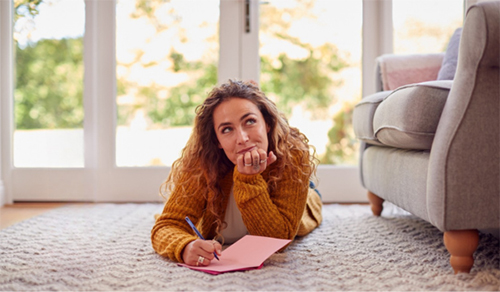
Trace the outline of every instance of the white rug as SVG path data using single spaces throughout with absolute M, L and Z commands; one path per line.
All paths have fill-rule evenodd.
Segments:
M 181 267 L 170 261 L 159 256 L 152 250 L 149 237 L 154 213 L 159 213 L 163 207 L 159 204 L 98 204 L 100 205 L 63 207 L 0 231 L 0 290 L 26 291 L 31 290 L 87 291 L 118 290 L 146 291 L 155 290 L 221 290 L 357 290 L 500 290 L 500 279 L 499 240 L 493 236 L 481 233 L 479 247 L 475 254 L 475 264 L 470 274 L 454 275 L 449 263 L 449 256 L 443 244 L 441 232 L 424 221 L 403 212 L 395 212 L 388 207 L 380 218 L 372 216 L 368 206 L 324 205 L 324 223 L 308 236 L 298 239 L 282 253 L 275 254 L 266 261 L 262 269 L 243 272 L 228 273 L 215 276 Z

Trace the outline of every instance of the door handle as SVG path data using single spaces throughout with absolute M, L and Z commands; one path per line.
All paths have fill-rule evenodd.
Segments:
M 246 33 L 250 33 L 251 29 L 250 28 L 250 1 L 252 0 L 245 0 L 245 31 Z M 262 5 L 269 4 L 269 2 L 267 1 L 260 1 L 259 4 Z
M 245 31 L 246 33 L 250 33 L 250 0 L 245 0 Z

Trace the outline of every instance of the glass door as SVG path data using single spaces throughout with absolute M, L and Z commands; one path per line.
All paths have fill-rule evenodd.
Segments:
M 158 194 L 159 186 L 167 178 L 170 167 L 180 154 L 191 133 L 195 107 L 202 102 L 210 90 L 219 83 L 231 78 L 247 79 L 258 66 L 245 65 L 253 54 L 258 59 L 257 49 L 252 52 L 248 49 L 256 46 L 256 31 L 249 35 L 243 34 L 244 1 L 224 0 L 179 0 L 175 1 L 117 0 L 116 5 L 116 72 L 116 103 L 102 107 L 110 107 L 117 115 L 105 125 L 113 125 L 112 129 L 99 129 L 107 141 L 107 152 L 102 158 L 112 160 L 98 168 L 102 170 L 99 176 L 101 191 L 106 200 L 143 201 L 162 200 Z
M 354 135 L 351 122 L 353 107 L 361 99 L 362 81 L 362 40 L 363 6 L 362 0 L 307 0 L 269 0 L 260 5 L 260 26 L 259 30 L 260 50 L 260 86 L 286 115 L 291 125 L 300 129 L 315 147 L 321 164 L 318 169 L 319 189 L 325 193 L 327 201 L 359 201 L 360 186 L 357 165 L 359 144 Z M 363 191 L 361 200 L 365 200 Z
M 84 170 L 84 104 L 84 42 L 86 11 L 84 0 L 47 0 L 45 1 L 2 1 L 2 17 L 12 18 L 12 28 L 3 21 L 2 40 L 3 44 L 11 44 L 12 51 L 2 49 L 12 59 L 4 63 L 9 77 L 3 80 L 3 85 L 13 90 L 7 90 L 8 98 L 2 98 L 3 112 L 2 127 L 3 173 L 5 178 L 7 191 L 15 195 L 14 200 L 87 200 L 86 194 L 91 193 Z M 10 15 L 4 11 L 14 12 Z M 12 34 L 4 33 L 10 30 Z
M 21 1 L 9 2 L 6 8 L 15 10 L 13 41 L 15 46 L 14 60 L 15 84 L 12 103 L 13 113 L 3 108 L 13 126 L 3 124 L 4 150 L 3 173 L 9 200 L 159 201 L 158 188 L 168 175 L 170 165 L 177 158 L 191 131 L 194 108 L 200 103 L 213 86 L 230 78 L 257 80 L 263 89 L 288 116 L 291 124 L 300 128 L 316 147 L 322 162 L 319 171 L 322 189 L 343 191 L 342 186 L 329 187 L 331 182 L 344 181 L 342 174 L 349 173 L 357 186 L 356 151 L 350 127 L 351 106 L 360 96 L 361 1 L 272 1 L 262 2 L 254 0 L 126 0 L 106 1 L 44 0 L 39 2 Z
M 159 195 L 159 186 L 167 178 L 171 164 L 178 157 L 191 132 L 194 109 L 203 99 L 211 88 L 217 84 L 219 61 L 219 35 L 224 33 L 219 31 L 220 8 L 224 5 L 218 1 L 197 0 L 176 1 L 116 0 L 115 51 L 108 54 L 115 57 L 116 63 L 107 68 L 114 79 L 103 85 L 116 98 L 96 101 L 101 107 L 114 114 L 103 117 L 103 126 L 95 123 L 96 132 L 101 133 L 96 139 L 101 140 L 98 144 L 106 148 L 97 151 L 98 176 L 97 181 L 100 196 L 95 200 L 112 201 L 148 201 L 163 200 Z M 107 87 L 113 83 L 114 88 Z
M 2 162 L 8 201 L 36 200 L 41 201 L 151 201 L 162 200 L 158 194 L 159 186 L 167 178 L 170 165 L 177 158 L 191 131 L 194 108 L 220 80 L 231 78 L 244 78 L 240 59 L 244 50 L 233 50 L 244 45 L 238 25 L 219 25 L 242 20 L 244 15 L 233 15 L 243 10 L 244 2 L 228 0 L 186 0 L 180 1 L 144 0 L 89 1 L 65 0 L 44 0 L 39 2 L 25 1 L 2 2 L 1 15 L 9 15 L 6 9 L 15 11 L 12 43 L 16 48 L 13 58 L 13 70 L 9 74 L 16 72 L 11 103 L 13 111 L 7 109 L 11 106 L 1 107 L 4 117 L 2 152 L 7 154 Z M 1 49 L 8 52 L 8 46 L 4 42 Z M 225 58 L 219 59 L 220 52 L 225 54 Z
M 291 125 L 299 127 L 316 147 L 322 163 L 318 172 L 324 194 L 328 197 L 330 192 L 352 193 L 352 186 L 360 188 L 355 164 L 357 151 L 350 124 L 353 103 L 361 98 L 361 48 L 362 0 L 341 1 L 313 0 L 308 1 L 206 0 L 127 0 L 105 1 L 45 0 L 38 2 L 22 1 L 8 2 L 16 12 L 14 40 L 16 47 L 15 57 L 32 56 L 22 62 L 15 61 L 16 71 L 13 112 L 3 109 L 12 119 L 13 128 L 2 124 L 5 149 L 4 175 L 10 200 L 159 201 L 158 189 L 189 136 L 194 108 L 214 85 L 232 78 L 257 80 L 263 89 L 287 115 Z M 51 24 L 49 31 L 60 33 L 46 36 L 35 31 Z M 37 75 L 39 80 L 26 77 L 28 73 Z

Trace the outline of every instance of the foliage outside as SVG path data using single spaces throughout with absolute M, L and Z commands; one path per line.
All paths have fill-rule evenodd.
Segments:
M 15 99 L 15 123 L 17 129 L 45 129 L 68 128 L 83 128 L 83 108 L 83 38 L 58 40 L 52 39 L 43 39 L 37 42 L 31 42 L 21 45 L 16 40 L 15 53 L 16 66 Z M 44 1 L 40 0 L 21 1 L 16 0 L 14 4 L 16 22 L 21 20 L 26 21 L 25 29 L 29 28 L 30 22 L 38 13 L 37 7 Z
M 22 48 L 18 43 L 16 47 L 16 86 L 15 97 L 16 107 L 15 116 L 17 129 L 46 129 L 81 128 L 83 124 L 83 39 L 42 40 Z M 297 18 L 315 18 L 307 9 L 313 6 L 315 1 L 300 1 L 296 4 L 304 6 L 300 9 L 285 9 L 281 11 L 274 9 L 267 9 L 261 16 L 261 26 L 274 37 L 291 43 L 308 51 L 308 57 L 299 59 L 293 58 L 281 53 L 277 61 L 265 56 L 261 57 L 261 87 L 268 95 L 273 97 L 278 106 L 285 114 L 290 115 L 294 106 L 301 105 L 318 117 L 324 117 L 328 114 L 326 110 L 336 99 L 331 93 L 331 88 L 340 84 L 341 80 L 333 80 L 332 74 L 350 65 L 338 56 L 336 47 L 330 44 L 314 47 L 288 35 L 289 23 L 275 16 L 286 12 Z M 217 58 L 207 58 L 194 61 L 186 59 L 181 52 L 172 50 L 166 53 L 164 61 L 172 63 L 171 71 L 185 73 L 194 78 L 170 88 L 166 94 L 158 94 L 165 92 L 165 88 L 157 84 L 144 86 L 125 78 L 117 78 L 118 107 L 118 125 L 129 125 L 137 110 L 145 112 L 149 123 L 148 128 L 157 129 L 168 127 L 192 125 L 195 108 L 217 82 Z M 333 126 L 329 133 L 330 141 L 327 152 L 321 157 L 321 163 L 343 163 L 350 160 L 356 143 L 350 128 L 350 115 L 340 111 L 333 119 Z M 158 18 L 155 11 L 164 5 L 168 5 L 168 1 L 156 1 L 137 0 L 136 11 L 130 18 L 145 18 L 156 31 L 157 35 L 172 27 L 180 24 L 181 15 L 176 15 L 174 9 L 170 8 L 170 26 L 162 25 L 166 20 Z M 44 1 L 25 1 L 17 0 L 15 4 L 16 20 L 26 17 L 37 17 L 37 6 Z M 146 69 L 159 64 L 152 62 L 144 64 L 139 61 L 144 53 L 137 50 L 135 60 L 127 64 L 118 62 L 117 66 L 128 67 L 140 65 Z M 120 96 L 125 96 L 134 95 L 133 102 L 120 102 Z M 210 41 L 218 41 L 215 34 Z M 188 38 L 184 37 L 184 41 L 189 42 Z
M 278 106 L 289 117 L 297 106 L 305 109 L 314 118 L 332 120 L 332 126 L 328 133 L 328 143 L 320 158 L 322 164 L 356 164 L 358 142 L 354 137 L 351 121 L 353 106 L 362 97 L 354 96 L 346 103 L 333 94 L 334 88 L 342 85 L 343 80 L 338 78 L 338 72 L 356 65 L 343 58 L 334 44 L 328 43 L 314 46 L 290 35 L 290 25 L 294 20 L 303 19 L 313 20 L 316 16 L 310 12 L 316 0 L 296 1 L 294 8 L 265 7 L 261 13 L 261 31 L 268 37 L 295 47 L 305 53 L 300 58 L 283 52 L 276 58 L 266 55 L 261 55 L 261 88 Z M 16 43 L 15 123 L 17 129 L 58 129 L 83 127 L 83 38 L 67 38 L 62 40 L 46 39 L 23 46 Z M 118 69 L 126 71 L 138 66 L 148 73 L 147 69 L 168 65 L 169 74 L 185 74 L 190 78 L 169 88 L 157 83 L 145 85 L 117 74 L 118 125 L 128 126 L 139 111 L 144 112 L 149 130 L 192 125 L 195 107 L 201 103 L 213 86 L 217 84 L 218 47 L 212 47 L 202 59 L 190 60 L 180 51 L 172 49 L 166 52 L 162 58 L 144 63 L 144 51 L 137 49 L 131 62 L 117 62 Z M 155 31 L 153 35 L 160 35 L 173 28 L 179 31 L 178 39 L 185 43 L 192 41 L 182 28 L 182 17 L 168 1 L 154 0 L 137 0 L 131 19 L 147 21 Z M 15 0 L 15 20 L 36 17 L 41 0 Z M 422 33 L 429 32 L 429 28 L 415 20 L 411 20 L 411 31 Z M 205 41 L 218 44 L 218 35 L 211 35 Z M 332 115 L 328 109 L 336 103 L 339 109 Z M 443 35 L 447 32 L 430 30 L 431 34 Z M 167 14 L 155 13 L 166 8 Z M 288 14 L 288 18 L 280 17 Z

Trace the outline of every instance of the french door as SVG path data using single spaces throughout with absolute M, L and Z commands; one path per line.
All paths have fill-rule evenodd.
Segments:
M 2 96 L 1 111 L 2 170 L 0 174 L 5 188 L 6 201 L 160 201 L 159 186 L 167 178 L 171 164 L 178 156 L 189 135 L 195 106 L 201 102 L 210 88 L 230 78 L 257 80 L 267 94 L 286 113 L 291 125 L 300 128 L 316 147 L 322 161 L 317 172 L 324 201 L 364 201 L 364 192 L 359 184 L 356 151 L 352 136 L 344 133 L 344 123 L 349 123 L 349 105 L 361 97 L 362 47 L 370 45 L 370 38 L 362 43 L 362 18 L 368 19 L 361 0 L 333 1 L 182 0 L 174 1 L 119 0 L 113 1 L 83 0 L 77 5 L 77 1 L 54 0 L 55 5 L 69 2 L 82 12 L 80 16 L 62 18 L 59 12 L 59 27 L 70 26 L 69 22 L 83 16 L 85 28 L 71 37 L 51 37 L 59 41 L 47 45 L 70 49 L 68 60 L 79 57 L 78 46 L 66 40 L 81 37 L 82 70 L 77 66 L 70 67 L 60 75 L 81 80 L 81 100 L 74 98 L 72 114 L 62 120 L 63 126 L 50 128 L 54 121 L 42 117 L 62 118 L 59 110 L 47 114 L 48 105 L 32 106 L 23 113 L 22 106 L 28 103 L 29 89 L 19 85 L 22 76 L 16 68 L 24 50 L 31 45 L 28 41 L 23 42 L 23 30 L 17 31 L 16 47 L 4 36 L 17 30 L 9 23 L 17 23 L 20 17 L 9 12 L 15 10 L 11 1 L 1 1 Z M 331 18 L 346 22 L 353 20 L 349 33 Z M 51 19 L 49 11 L 56 6 L 39 11 L 38 17 Z M 75 85 L 65 90 L 78 96 L 79 87 Z M 33 68 L 48 67 L 51 63 L 33 63 Z M 58 105 L 68 103 L 71 98 L 63 96 Z M 57 49 L 50 57 L 63 55 L 62 49 Z M 58 75 L 64 67 L 59 65 L 52 75 Z M 48 127 L 36 126 L 44 121 Z

